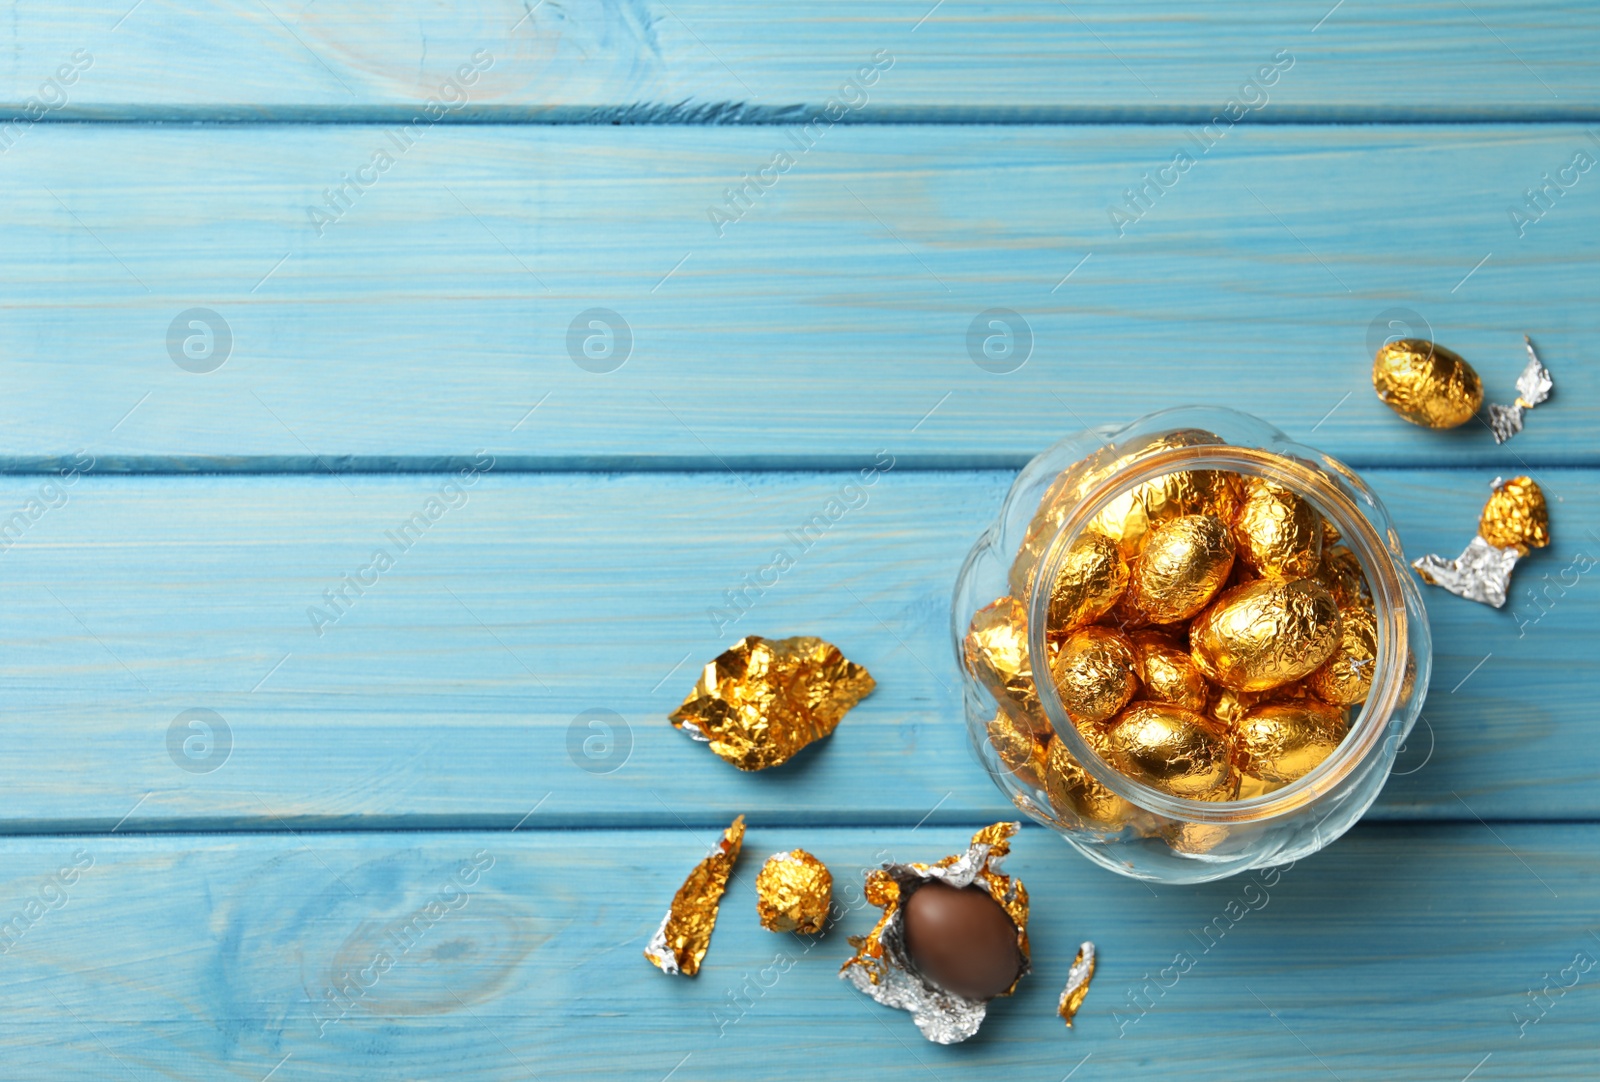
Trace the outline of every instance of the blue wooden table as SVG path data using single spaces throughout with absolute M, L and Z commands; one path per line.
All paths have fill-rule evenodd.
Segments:
M 0 375 L 0 676 L 8 737 L 0 764 L 0 1075 L 8 1079 L 1125 1079 L 1588 1079 L 1600 1074 L 1600 740 L 1596 740 L 1600 511 L 1600 171 L 1600 7 L 1502 0 L 1183 5 L 1165 2 L 498 0 L 94 0 L 9 4 L 0 25 Z M 947 627 L 952 577 L 1022 462 L 1061 434 L 1181 403 L 1233 404 L 1358 466 L 1396 514 L 1408 554 L 1460 551 L 1495 474 L 1533 473 L 1551 498 L 1555 543 L 1519 568 L 1511 603 L 1499 613 L 1428 590 L 1437 661 L 1423 722 L 1364 824 L 1299 866 L 1200 887 L 1150 887 L 1096 870 L 1042 828 L 1024 828 L 1010 866 L 1031 888 L 1035 973 L 967 1045 L 943 1049 L 835 979 L 849 936 L 872 926 L 856 885 L 878 860 L 938 858 L 1010 810 L 968 751 Z M 740 775 L 666 724 L 703 661 L 747 634 L 823 634 L 873 671 L 879 686 L 827 742 L 770 775 Z M 1514 442 L 1406 427 L 1369 392 L 1371 346 L 1398 327 L 1455 347 L 1506 401 L 1531 333 L 1559 386 Z M 640 954 L 682 876 L 735 814 L 748 816 L 747 854 L 698 979 L 663 977 Z M 815 943 L 761 931 L 752 904 L 757 859 L 801 845 L 831 864 L 847 915 Z M 872 463 L 883 472 L 776 583 L 745 590 L 779 545 Z M 967 328 L 991 307 L 1015 312 L 1032 344 L 1022 366 L 975 364 Z M 1101 967 L 1074 1031 L 1053 1005 L 1080 940 L 1099 944 Z

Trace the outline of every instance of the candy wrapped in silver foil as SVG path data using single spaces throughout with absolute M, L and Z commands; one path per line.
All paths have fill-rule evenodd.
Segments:
M 1411 563 L 1423 580 L 1464 598 L 1498 608 L 1504 605 L 1513 568 L 1530 550 L 1550 544 L 1548 509 L 1541 488 L 1529 477 L 1517 477 L 1507 481 L 1498 477 L 1491 483 L 1492 493 L 1480 517 L 1479 531 L 1459 557 L 1451 559 L 1429 554 Z
M 1546 401 L 1553 387 L 1552 375 L 1542 364 L 1529 338 L 1525 334 L 1524 338 L 1529 360 L 1516 382 L 1518 397 L 1512 405 L 1491 404 L 1488 409 L 1488 423 L 1497 443 L 1504 443 L 1522 430 L 1524 412 Z
M 1005 911 L 1015 925 L 1023 964 L 1017 980 L 1029 972 L 1027 935 L 1028 901 L 1024 884 L 1000 872 L 999 867 L 1009 850 L 1010 838 L 1021 828 L 1017 822 L 999 822 L 976 832 L 966 852 L 945 858 L 933 865 L 889 863 L 868 874 L 865 889 L 867 900 L 884 911 L 872 933 L 849 939 L 858 952 L 842 965 L 839 976 L 883 1005 L 908 1011 L 924 1037 L 935 1043 L 954 1045 L 975 1035 L 986 1015 L 987 1001 L 969 999 L 937 987 L 918 973 L 907 948 L 902 901 L 920 881 L 936 880 L 957 889 L 975 886 L 985 890 Z

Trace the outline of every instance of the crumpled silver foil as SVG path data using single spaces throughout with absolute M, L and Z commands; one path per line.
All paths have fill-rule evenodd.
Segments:
M 1524 338 L 1529 360 L 1516 382 L 1518 397 L 1512 405 L 1491 404 L 1488 409 L 1488 423 L 1497 443 L 1504 443 L 1522 430 L 1524 412 L 1546 401 L 1553 387 L 1552 375 L 1542 364 L 1529 338 L 1525 334 Z
M 1461 597 L 1498 608 L 1504 605 L 1513 568 L 1523 554 L 1514 547 L 1496 548 L 1476 535 L 1460 556 L 1449 560 L 1430 554 L 1413 561 L 1412 566 L 1426 582 L 1439 586 Z

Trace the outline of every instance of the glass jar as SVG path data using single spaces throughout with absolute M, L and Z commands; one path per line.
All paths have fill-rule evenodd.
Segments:
M 953 630 L 970 736 L 987 771 L 1021 811 L 1054 830 L 1094 862 L 1130 877 L 1175 883 L 1211 881 L 1254 868 L 1293 862 L 1324 847 L 1352 826 L 1377 797 L 1420 710 L 1430 675 L 1431 645 L 1426 613 L 1387 510 L 1351 469 L 1251 416 L 1223 408 L 1181 407 L 1148 415 L 1123 428 L 1087 430 L 1058 442 L 1024 466 L 1008 493 L 999 518 L 978 540 L 959 573 L 954 596 Z M 1363 704 L 1351 708 L 1347 734 L 1326 758 L 1302 777 L 1270 792 L 1226 800 L 1184 798 L 1145 783 L 1104 760 L 1067 716 L 1049 668 L 1045 622 L 1051 588 L 1072 546 L 1107 505 L 1131 487 L 1178 470 L 1228 471 L 1273 482 L 1311 502 L 1361 566 L 1377 627 L 1372 683 Z M 1051 805 L 1044 760 L 1001 756 L 988 735 L 1001 704 L 976 671 L 965 644 L 978 612 L 1009 596 L 1021 604 L 1007 610 L 1026 617 L 1026 639 L 1017 636 L 1018 667 L 1040 677 L 1025 689 L 1034 731 L 1042 741 L 1053 733 L 1089 778 L 1125 804 L 1111 826 Z

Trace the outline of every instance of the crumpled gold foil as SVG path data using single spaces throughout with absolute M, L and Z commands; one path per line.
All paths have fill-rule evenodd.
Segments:
M 1504 605 L 1513 567 L 1533 548 L 1550 544 L 1548 509 L 1542 490 L 1530 477 L 1522 476 L 1506 481 L 1498 477 L 1491 484 L 1492 493 L 1480 516 L 1479 531 L 1459 557 L 1452 560 L 1430 554 L 1413 561 L 1412 566 L 1425 581 L 1468 599 L 1500 608 Z
M 1151 530 L 1131 575 L 1131 598 L 1137 609 L 1158 623 L 1169 623 L 1194 617 L 1219 590 L 1230 576 L 1235 556 L 1235 542 L 1224 520 L 1205 514 L 1190 514 L 1169 519 Z
M 1014 598 L 1004 597 L 979 610 L 974 616 L 963 644 L 963 656 L 968 669 L 995 698 L 998 706 L 1029 732 L 1049 734 L 1049 725 L 1038 697 L 1030 660 L 1025 606 Z
M 1097 534 L 1085 533 L 1074 540 L 1052 586 L 1046 623 L 1047 633 L 1057 635 L 1098 619 L 1111 609 L 1128 585 L 1130 572 L 1113 541 Z
M 864 896 L 884 912 L 870 933 L 848 939 L 857 952 L 840 969 L 839 976 L 883 1005 L 908 1011 L 925 1038 L 938 1044 L 954 1044 L 974 1036 L 986 1015 L 987 1002 L 967 999 L 934 986 L 916 971 L 905 945 L 902 902 L 920 881 L 936 879 L 958 889 L 975 885 L 987 891 L 1016 926 L 1023 967 L 1017 979 L 1002 995 L 1010 995 L 1029 970 L 1028 897 L 1022 882 L 999 871 L 1020 823 L 1000 822 L 977 831 L 965 853 L 945 857 L 933 865 L 888 863 L 866 875 Z
M 1335 545 L 1324 549 L 1320 566 L 1313 576 L 1331 592 L 1341 607 L 1371 603 L 1370 589 L 1360 565 L 1359 558 L 1348 548 L 1342 545 Z
M 1042 787 L 1046 764 L 1048 731 L 1042 738 L 1020 725 L 1009 715 L 1000 709 L 987 725 L 987 736 L 1003 765 L 1026 784 L 1035 787 Z
M 1252 708 L 1237 726 L 1235 752 L 1240 769 L 1246 776 L 1270 783 L 1286 784 L 1306 775 L 1323 761 L 1344 739 L 1348 730 L 1345 710 L 1310 697 L 1287 702 L 1272 702 Z
M 673 725 L 710 744 L 712 751 L 741 770 L 756 771 L 783 764 L 810 743 L 832 733 L 846 713 L 876 686 L 866 669 L 845 659 L 836 647 L 819 638 L 804 636 L 775 640 L 748 635 L 705 666 L 699 681 L 670 719 Z
M 1163 522 L 1185 515 L 1208 514 L 1228 523 L 1234 517 L 1242 496 L 1238 475 L 1221 470 L 1184 470 L 1169 473 L 1134 486 L 1112 498 L 1086 528 L 1115 540 L 1125 560 L 1133 560 L 1141 554 L 1152 530 Z
M 1071 753 L 1060 736 L 1051 738 L 1048 746 L 1045 774 L 1046 794 L 1054 814 L 1068 824 L 1106 831 L 1119 830 L 1135 817 L 1136 811 L 1133 805 L 1113 792 L 1089 773 Z M 1079 730 L 1092 749 L 1103 759 L 1110 763 L 1111 755 L 1104 732 L 1093 726 L 1086 726 Z
M 1228 591 L 1190 625 L 1191 656 L 1207 678 L 1225 687 L 1241 691 L 1263 691 L 1305 677 L 1322 665 L 1336 650 L 1340 635 L 1339 608 L 1330 591 L 1313 579 L 1287 581 L 1263 579 Z
M 792 932 L 811 935 L 821 932 L 826 922 L 831 904 L 832 875 L 822 861 L 802 848 L 774 854 L 766 861 L 756 879 L 757 905 L 760 922 L 765 929 L 775 932 Z
M 1058 1013 L 1068 1028 L 1072 1028 L 1075 1015 L 1086 997 L 1096 968 L 1096 949 L 1094 943 L 1085 940 L 1080 946 L 1069 972 L 1067 981 L 1058 1002 Z
M 1200 800 L 1230 781 L 1231 739 L 1226 729 L 1218 720 L 1169 704 L 1142 701 L 1133 703 L 1117 717 L 1108 730 L 1109 761 L 1128 776 L 1174 796 Z
M 646 958 L 665 973 L 673 975 L 695 976 L 707 951 L 717 918 L 720 902 L 740 852 L 745 829 L 744 817 L 740 814 L 724 832 L 721 841 L 691 872 L 675 895 L 668 912 L 643 953 Z
M 1321 565 L 1325 529 L 1322 517 L 1308 500 L 1281 486 L 1258 478 L 1246 482 L 1247 493 L 1231 527 L 1240 559 L 1262 576 L 1288 579 L 1312 575 Z
M 1131 632 L 1129 636 L 1135 656 L 1135 670 L 1142 688 L 1142 697 L 1151 701 L 1171 703 L 1196 712 L 1205 712 L 1210 694 L 1210 686 L 1187 651 L 1163 633 L 1149 630 Z
M 1481 380 L 1473 368 L 1457 353 L 1424 339 L 1403 339 L 1383 346 L 1376 353 L 1372 375 L 1373 386 L 1380 400 L 1412 424 L 1438 429 L 1452 428 L 1469 421 L 1484 401 Z
M 1115 629 L 1097 626 L 1076 629 L 1063 641 L 1058 652 L 1051 660 L 1051 670 L 1062 705 L 1070 719 L 1079 726 L 1107 721 L 1130 700 L 1138 688 L 1133 650 L 1126 636 Z
M 1341 706 L 1357 704 L 1366 701 L 1376 669 L 1378 628 L 1376 615 L 1372 609 L 1362 605 L 1341 608 L 1341 632 L 1339 645 L 1331 658 L 1307 678 L 1306 684 L 1311 692 L 1324 702 Z

